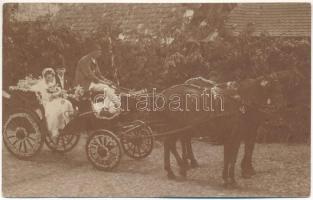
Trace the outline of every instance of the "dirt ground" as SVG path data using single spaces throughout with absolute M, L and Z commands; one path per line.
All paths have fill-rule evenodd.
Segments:
M 187 180 L 168 180 L 163 169 L 163 147 L 157 142 L 151 155 L 145 159 L 138 161 L 133 160 L 124 155 L 120 164 L 113 172 L 104 172 L 94 169 L 87 159 L 84 148 L 85 140 L 84 137 L 73 151 L 63 155 L 51 152 L 46 148 L 35 158 L 31 161 L 22 161 L 15 158 L 4 148 L 3 153 L 3 196 L 8 197 L 173 197 L 191 196 L 196 197 L 214 197 L 218 196 L 229 197 L 250 196 L 273 197 L 291 197 L 308 196 L 310 192 L 310 146 L 305 144 L 290 145 L 282 144 L 257 144 L 255 151 L 254 162 L 257 173 L 252 179 L 241 179 L 239 161 L 237 165 L 237 179 L 239 186 L 234 189 L 223 189 L 221 176 L 222 168 L 222 146 L 215 146 L 197 141 L 193 144 L 197 158 L 200 164 L 200 168 L 189 170 Z M 242 158 L 242 148 L 238 157 Z

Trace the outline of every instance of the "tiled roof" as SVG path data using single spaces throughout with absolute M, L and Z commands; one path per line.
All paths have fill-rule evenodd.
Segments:
M 15 16 L 18 21 L 33 21 L 37 19 L 42 16 L 49 15 L 53 16 L 57 13 L 59 9 L 58 4 L 54 4 L 34 3 L 19 3 L 14 5 L 18 5 L 17 10 L 15 14 L 17 16 Z
M 58 13 L 55 19 L 58 23 L 62 22 L 70 26 L 72 30 L 77 31 L 83 34 L 87 34 L 97 27 L 98 24 L 105 20 L 110 19 L 114 24 L 119 26 L 124 32 L 135 30 L 148 33 L 156 31 L 176 20 L 177 20 L 177 14 L 183 16 L 183 12 L 187 9 L 181 4 L 112 4 L 108 3 L 106 4 L 73 4 L 62 6 L 62 9 Z
M 253 27 L 254 35 L 259 36 L 263 31 L 271 36 L 283 36 L 298 37 L 311 36 L 311 8 L 309 3 L 247 3 L 245 4 L 240 4 L 235 8 L 232 11 L 229 15 L 226 21 L 226 28 L 231 31 L 236 35 L 243 31 L 249 24 Z

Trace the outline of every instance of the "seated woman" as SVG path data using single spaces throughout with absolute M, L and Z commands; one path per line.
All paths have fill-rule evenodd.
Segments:
M 32 86 L 32 90 L 40 93 L 43 106 L 45 111 L 45 116 L 48 130 L 54 139 L 59 135 L 59 130 L 64 128 L 66 124 L 70 121 L 70 118 L 74 111 L 73 107 L 70 101 L 62 97 L 62 92 L 61 88 L 56 86 L 55 71 L 51 68 L 45 68 L 42 73 L 42 78 L 36 85 Z

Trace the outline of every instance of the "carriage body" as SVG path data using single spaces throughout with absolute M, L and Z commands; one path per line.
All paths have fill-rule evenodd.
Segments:
M 35 94 L 37 93 L 27 90 L 23 90 L 13 87 L 9 90 L 3 91 L 3 140 L 5 145 L 10 152 L 17 157 L 21 159 L 28 159 L 32 157 L 38 153 L 41 149 L 44 143 L 46 135 L 46 128 L 43 113 L 43 107 L 40 103 L 39 97 Z
M 119 113 L 113 116 L 103 116 L 92 109 L 92 103 L 90 97 L 82 99 L 78 101 L 70 97 L 66 97 L 73 105 L 75 112 L 71 114 L 71 119 L 61 131 L 57 138 L 52 138 L 47 129 L 44 108 L 41 102 L 40 95 L 37 93 L 28 89 L 22 89 L 18 87 L 11 87 L 10 90 L 3 92 L 4 114 L 4 127 L 3 132 L 4 144 L 11 153 L 20 159 L 29 159 L 36 155 L 41 150 L 44 143 L 53 151 L 62 152 L 67 152 L 71 150 L 78 144 L 81 133 L 87 133 L 88 137 L 86 147 L 87 155 L 89 159 L 96 168 L 104 170 L 108 170 L 117 166 L 123 152 L 132 158 L 139 159 L 146 157 L 151 153 L 153 146 L 152 130 L 143 122 L 138 120 L 132 121 L 129 119 L 127 113 Z M 107 141 L 108 143 L 95 144 L 95 140 L 99 140 L 99 138 L 103 138 L 99 141 Z M 98 157 L 103 157 L 102 161 L 92 158 L 96 152 Z M 138 137 L 134 139 L 138 133 L 149 137 L 142 138 Z M 111 151 L 111 157 L 107 157 Z M 14 137 L 16 140 L 9 139 Z
M 38 96 L 37 96 L 35 92 L 27 90 L 22 90 L 16 89 L 11 88 L 10 90 L 3 91 L 3 113 L 8 117 L 9 113 L 13 112 L 18 109 L 28 110 L 28 111 L 37 113 L 38 117 L 42 120 L 42 114 L 43 108 Z

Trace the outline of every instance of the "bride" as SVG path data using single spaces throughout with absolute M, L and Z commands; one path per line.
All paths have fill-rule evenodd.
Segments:
M 59 130 L 64 128 L 66 124 L 70 121 L 70 116 L 74 111 L 73 107 L 70 101 L 66 99 L 62 98 L 62 92 L 61 88 L 56 86 L 55 71 L 51 68 L 45 68 L 42 73 L 42 79 L 37 82 L 32 88 L 33 91 L 38 92 L 41 96 L 42 103 L 45 111 L 45 116 L 48 130 L 54 139 L 59 135 Z

